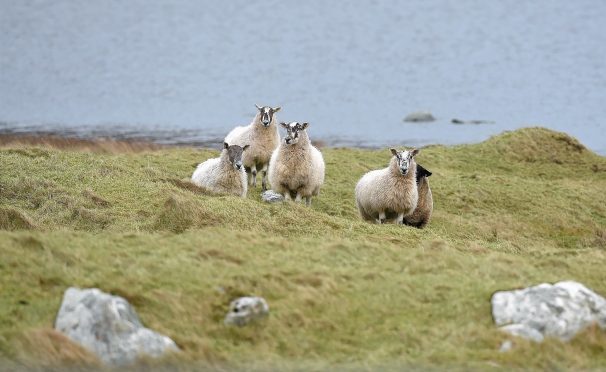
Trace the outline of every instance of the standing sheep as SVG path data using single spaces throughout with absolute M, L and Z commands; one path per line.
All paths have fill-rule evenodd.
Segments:
M 267 106 L 260 107 L 256 105 L 258 111 L 251 124 L 234 128 L 225 138 L 225 142 L 242 146 L 246 144 L 250 145 L 250 149 L 245 153 L 242 159 L 245 168 L 248 174 L 249 185 L 256 187 L 257 170 L 263 171 L 262 180 L 262 188 L 264 192 L 267 188 L 267 174 L 268 164 L 273 151 L 276 149 L 280 142 L 280 137 L 276 123 L 276 118 L 275 113 L 281 109 L 279 106 L 274 108 Z
M 356 204 L 362 218 L 368 221 L 375 221 L 380 224 L 384 223 L 387 219 L 391 220 L 395 219 L 398 224 L 402 224 L 405 216 L 414 212 L 418 202 L 418 192 L 416 182 L 416 164 L 414 158 L 420 151 L 415 149 L 409 151 L 405 150 L 400 152 L 392 148 L 391 152 L 393 156 L 387 168 L 368 172 L 361 178 L 355 188 Z
M 209 159 L 198 165 L 192 176 L 192 182 L 198 186 L 205 188 L 213 192 L 223 194 L 231 194 L 243 197 L 247 196 L 247 183 L 245 171 L 242 162 L 243 153 L 248 149 L 248 145 L 241 147 L 238 145 L 229 145 L 225 141 L 223 150 L 220 157 Z
M 428 223 L 431 217 L 433 209 L 433 202 L 432 193 L 429 185 L 428 178 L 432 173 L 421 166 L 417 164 L 417 174 L 416 178 L 418 193 L 418 200 L 417 207 L 411 215 L 404 217 L 404 224 L 419 228 L 424 228 Z
M 286 200 L 291 200 L 293 196 L 296 202 L 300 202 L 304 196 L 307 206 L 311 205 L 312 196 L 317 196 L 324 181 L 325 171 L 325 165 L 321 152 L 311 144 L 306 129 L 309 123 L 290 122 L 292 123 L 279 123 L 288 131 L 285 139 L 273 153 L 269 165 L 269 181 L 273 190 L 284 195 Z

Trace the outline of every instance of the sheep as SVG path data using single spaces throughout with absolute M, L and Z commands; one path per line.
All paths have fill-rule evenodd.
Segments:
M 220 157 L 209 159 L 198 165 L 192 176 L 192 182 L 198 186 L 208 189 L 210 191 L 221 194 L 231 194 L 243 197 L 247 196 L 247 183 L 245 171 L 242 162 L 243 153 L 245 153 L 249 146 L 230 145 L 224 141 L 224 148 L 221 153 Z
M 422 165 L 417 164 L 417 171 L 416 180 L 418 192 L 418 203 L 416 208 L 412 214 L 404 217 L 404 224 L 419 228 L 424 228 L 428 223 L 431 217 L 433 209 L 433 199 L 431 190 L 429 185 L 428 178 L 432 173 L 421 166 Z
M 390 149 L 393 156 L 387 168 L 368 172 L 360 179 L 355 188 L 356 204 L 362 218 L 367 221 L 375 221 L 380 224 L 393 219 L 399 224 L 403 224 L 404 218 L 413 212 L 417 206 L 418 200 L 418 192 L 416 182 L 416 164 L 414 158 L 420 151 L 416 149 L 400 151 Z
M 250 125 L 246 126 L 239 126 L 230 131 L 226 137 L 225 142 L 242 146 L 246 145 L 250 145 L 250 149 L 243 155 L 242 161 L 248 175 L 248 181 L 250 186 L 256 187 L 257 181 L 257 171 L 262 170 L 262 187 L 263 191 L 267 190 L 267 174 L 268 164 L 273 151 L 277 148 L 280 142 L 280 137 L 276 121 L 276 112 L 280 111 L 281 107 L 274 108 L 267 106 L 262 107 L 255 105 L 258 111 Z
M 283 122 L 279 124 L 287 130 L 287 135 L 272 155 L 269 164 L 269 182 L 273 190 L 284 195 L 285 200 L 292 200 L 293 195 L 296 202 L 301 202 L 303 197 L 307 206 L 311 205 L 312 196 L 317 196 L 324 181 L 325 171 L 325 164 L 321 152 L 311 144 L 306 129 L 310 124 L 293 122 L 287 124 Z

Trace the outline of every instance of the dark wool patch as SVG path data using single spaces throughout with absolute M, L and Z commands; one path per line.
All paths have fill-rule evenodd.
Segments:
M 432 175 L 432 172 L 429 171 L 423 167 L 419 164 L 417 164 L 417 168 L 416 181 L 418 185 L 420 181 L 423 177 L 428 177 Z

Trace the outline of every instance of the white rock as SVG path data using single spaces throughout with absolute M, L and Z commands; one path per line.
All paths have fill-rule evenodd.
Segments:
M 262 318 L 266 317 L 269 313 L 269 307 L 266 301 L 260 297 L 241 297 L 231 302 L 229 311 L 225 317 L 224 322 L 227 325 L 243 326 Z
M 269 203 L 276 203 L 283 202 L 284 200 L 284 196 L 272 190 L 267 190 L 263 192 L 262 191 L 261 196 L 262 200 Z
M 429 112 L 421 111 L 417 112 L 414 112 L 407 115 L 404 119 L 405 122 L 428 122 L 435 121 L 435 117 Z
M 139 356 L 146 356 L 159 357 L 167 352 L 179 350 L 175 343 L 169 338 L 144 327 L 132 307 L 124 298 L 107 294 L 97 289 L 81 289 L 72 287 L 66 290 L 55 324 L 55 329 L 63 333 L 72 340 L 97 355 L 103 362 L 113 365 L 125 365 L 136 361 Z
M 495 323 L 505 332 L 539 342 L 545 337 L 555 337 L 567 342 L 590 324 L 598 324 L 602 329 L 606 329 L 606 300 L 581 284 L 573 281 L 562 281 L 553 285 L 545 283 L 524 289 L 518 290 L 496 292 L 492 297 L 492 312 Z

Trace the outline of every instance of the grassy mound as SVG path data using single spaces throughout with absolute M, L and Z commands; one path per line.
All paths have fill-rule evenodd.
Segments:
M 591 152 L 569 136 L 537 127 L 504 133 L 480 144 L 451 147 L 433 146 L 423 149 L 417 160 L 434 173 L 430 179 L 435 206 L 433 219 L 425 230 L 389 225 L 372 225 L 359 220 L 352 191 L 361 174 L 387 165 L 389 150 L 323 149 L 327 170 L 325 187 L 310 209 L 297 204 L 267 205 L 260 201 L 259 190 L 251 190 L 247 199 L 211 195 L 187 182 L 196 164 L 218 152 L 185 148 L 140 149 L 126 152 L 123 147 L 104 147 L 102 151 L 26 145 L 13 141 L 0 148 L 0 289 L 0 349 L 3 358 L 22 363 L 93 363 L 90 356 L 73 345 L 64 357 L 56 343 L 69 342 L 50 332 L 64 290 L 69 286 L 94 287 L 123 296 L 133 304 L 146 326 L 171 336 L 185 352 L 172 362 L 187 366 L 234 366 L 255 361 L 250 367 L 300 368 L 353 367 L 444 367 L 597 368 L 606 364 L 606 333 L 591 328 L 568 343 L 551 340 L 538 345 L 516 339 L 513 352 L 498 353 L 499 345 L 508 337 L 494 329 L 489 300 L 493 291 L 567 279 L 578 280 L 605 296 L 603 261 L 606 257 L 606 159 Z M 263 295 L 271 306 L 271 315 L 264 323 L 241 329 L 225 328 L 221 322 L 228 304 L 236 295 Z M 31 334 L 47 335 L 34 344 Z

